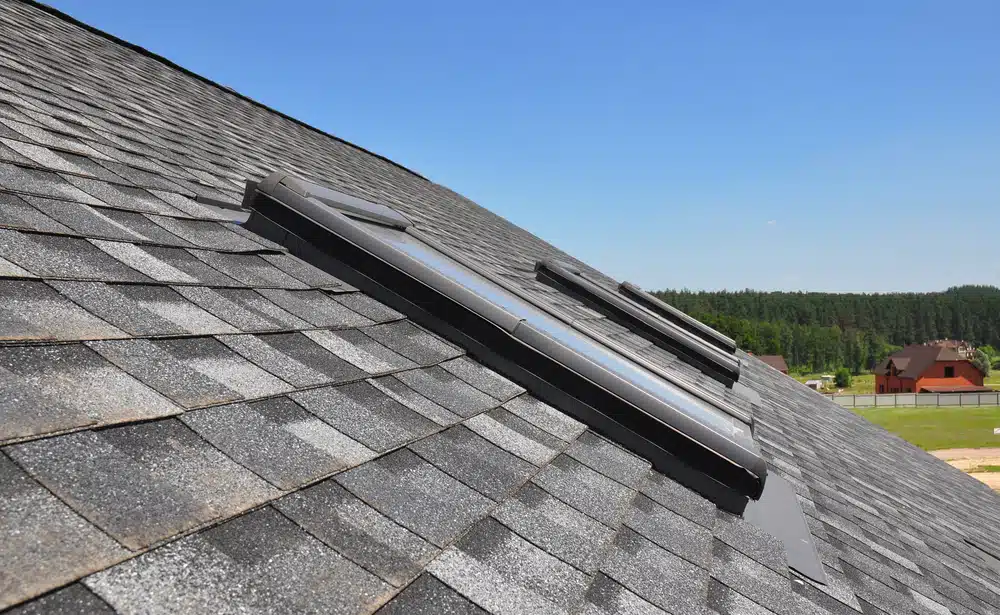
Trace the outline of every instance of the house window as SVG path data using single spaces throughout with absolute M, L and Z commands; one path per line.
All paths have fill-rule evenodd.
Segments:
M 944 369 L 944 377 L 946 378 L 950 378 L 955 376 L 954 366 L 945 366 Z
M 885 389 L 885 385 L 884 384 L 880 384 L 879 387 L 879 393 L 884 393 Z

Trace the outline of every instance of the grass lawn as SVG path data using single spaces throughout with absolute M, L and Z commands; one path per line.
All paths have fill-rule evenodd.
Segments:
M 1000 465 L 984 465 L 975 467 L 969 470 L 970 473 L 988 472 L 993 473 L 1000 472 Z
M 993 435 L 993 429 L 1000 426 L 1000 407 L 966 407 L 962 408 L 864 408 L 852 409 L 856 413 L 926 450 L 937 450 L 955 448 L 973 448 L 1000 447 L 1000 435 Z
M 875 375 L 867 372 L 856 376 L 852 376 L 852 382 L 850 387 L 846 388 L 843 392 L 845 394 L 869 394 L 874 392 Z M 793 375 L 792 377 L 801 382 L 814 379 L 820 379 L 821 374 L 806 374 L 804 375 Z M 829 393 L 836 392 L 837 388 L 833 385 L 823 391 Z
M 991 370 L 990 375 L 984 379 L 984 384 L 987 386 L 991 386 L 995 388 L 1000 388 L 1000 370 Z

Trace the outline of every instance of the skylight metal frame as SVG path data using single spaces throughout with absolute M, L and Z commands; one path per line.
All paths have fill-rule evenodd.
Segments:
M 247 228 L 288 247 L 290 251 L 406 314 L 409 318 L 463 347 L 475 358 L 515 381 L 539 397 L 650 460 L 656 468 L 711 499 L 722 508 L 740 514 L 749 498 L 760 497 L 768 470 L 747 429 L 743 436 L 723 435 L 680 407 L 675 407 L 574 350 L 537 327 L 380 238 L 375 231 L 396 233 L 413 239 L 503 291 L 505 300 L 517 300 L 540 313 L 544 312 L 431 243 L 401 216 L 384 216 L 381 208 L 353 202 L 345 209 L 327 193 L 321 202 L 311 185 L 285 175 L 273 175 L 255 187 Z M 601 345 L 581 332 L 579 338 Z
M 541 260 L 536 263 L 535 271 L 538 280 L 579 300 L 610 319 L 646 339 L 676 355 L 684 361 L 730 388 L 740 378 L 740 361 L 733 354 L 722 351 L 653 312 L 619 294 L 614 293 L 583 277 L 579 270 L 552 260 Z
M 619 293 L 660 316 L 670 322 L 707 342 L 726 352 L 733 353 L 738 349 L 734 340 L 699 321 L 642 289 L 638 286 L 626 281 L 619 284 Z
M 409 233 L 443 254 L 471 269 L 481 276 L 543 312 L 645 369 L 707 403 L 738 419 L 753 428 L 753 418 L 751 414 L 733 405 L 723 398 L 709 393 L 705 390 L 690 385 L 639 354 L 632 349 L 598 332 L 593 331 L 583 323 L 575 321 L 559 311 L 539 301 L 514 283 L 470 263 L 461 253 L 442 243 L 432 236 L 414 227 L 407 230 Z

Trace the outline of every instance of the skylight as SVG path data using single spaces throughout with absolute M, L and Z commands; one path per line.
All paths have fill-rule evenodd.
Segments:
M 661 347 L 677 355 L 681 359 L 729 387 L 740 378 L 740 365 L 738 359 L 728 352 L 723 352 L 686 330 L 659 315 L 619 294 L 607 290 L 582 276 L 579 271 L 558 262 L 547 260 L 536 263 L 537 278 L 541 281 L 565 293 L 575 297 L 620 325 L 624 326 Z
M 477 359 L 527 388 L 532 393 L 650 460 L 658 469 L 712 499 L 722 507 L 741 513 L 747 497 L 758 498 L 763 488 L 767 468 L 753 440 L 748 423 L 666 379 L 512 292 L 412 227 L 405 217 L 382 205 L 370 203 L 276 173 L 258 185 L 248 228 L 288 246 L 290 250 L 385 302 L 426 327 L 466 348 Z
M 629 282 L 623 282 L 619 287 L 620 293 L 681 328 L 726 352 L 733 353 L 737 348 L 735 341 L 652 295 L 644 291 L 636 285 Z

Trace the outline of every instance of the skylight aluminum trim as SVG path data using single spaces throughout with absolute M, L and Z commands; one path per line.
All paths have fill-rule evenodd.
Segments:
M 274 194 L 267 194 L 268 183 L 263 181 L 252 204 L 253 214 L 246 227 L 288 247 L 291 252 L 385 302 L 417 322 L 465 348 L 474 357 L 525 387 L 539 398 L 580 419 L 593 428 L 650 460 L 657 468 L 713 500 L 720 507 L 740 513 L 748 499 L 760 496 L 768 470 L 745 424 L 712 405 L 704 403 L 551 316 L 415 236 L 414 229 L 349 219 L 343 212 L 272 181 Z M 627 365 L 624 373 L 646 381 L 646 389 L 599 363 L 602 355 Z M 573 345 L 589 345 L 590 357 L 581 354 Z M 709 412 L 712 417 L 708 424 L 697 418 L 698 412 Z M 699 410 L 683 411 L 682 404 L 702 404 Z M 665 397 L 650 391 L 648 387 L 665 389 Z M 682 400 L 681 406 L 669 404 L 666 399 Z M 417 257 L 414 247 L 427 251 Z
M 628 329 L 676 355 L 684 361 L 727 386 L 731 386 L 740 378 L 740 361 L 730 353 L 723 352 L 682 328 L 618 294 L 613 293 L 583 277 L 579 272 L 553 260 L 543 260 L 536 263 L 535 272 L 539 280 L 577 299 Z
M 359 219 L 371 221 L 403 230 L 413 224 L 410 220 L 395 210 L 383 204 L 370 202 L 314 183 L 289 174 L 273 173 L 262 181 L 257 188 L 262 192 L 279 196 L 283 188 L 305 198 L 311 198 L 336 209 L 349 216 Z
M 683 390 L 692 395 L 749 425 L 752 432 L 753 418 L 751 414 L 733 405 L 724 398 L 711 394 L 707 390 L 692 386 L 637 353 L 632 349 L 587 326 L 585 322 L 575 322 L 564 314 L 541 302 L 518 286 L 501 277 L 480 269 L 465 261 L 463 255 L 426 233 L 415 227 L 410 227 L 407 232 L 441 253 L 457 262 L 462 263 L 478 275 L 498 286 L 553 318 L 578 331 Z M 760 400 L 758 396 L 755 401 L 759 406 Z M 734 385 L 734 392 L 739 384 Z
M 738 349 L 734 340 L 686 314 L 629 282 L 622 282 L 619 286 L 620 293 L 683 329 L 726 352 L 733 353 Z

